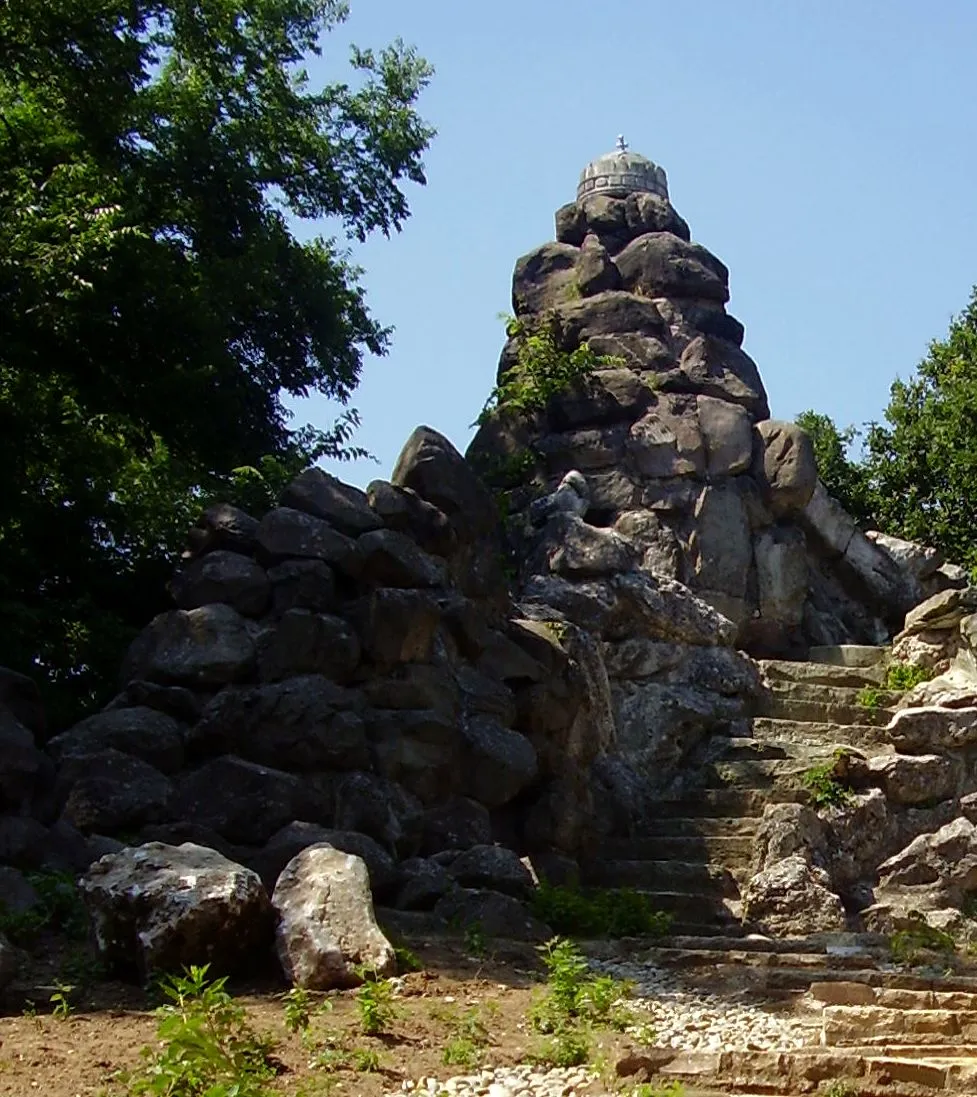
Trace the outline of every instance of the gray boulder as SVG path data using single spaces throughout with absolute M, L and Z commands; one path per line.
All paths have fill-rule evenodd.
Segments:
M 796 855 L 813 864 L 823 867 L 825 862 L 827 834 L 824 824 L 816 812 L 806 805 L 795 803 L 767 804 L 753 841 L 752 872 L 756 874 Z
M 977 741 L 977 707 L 949 708 L 923 706 L 898 710 L 887 726 L 885 734 L 898 751 L 908 754 L 925 754 L 933 750 L 959 750 Z
M 422 820 L 422 851 L 426 854 L 438 853 L 444 850 L 464 850 L 477 845 L 490 843 L 492 834 L 491 821 L 488 809 L 476 800 L 463 797 L 455 797 L 425 811 Z
M 109 834 L 119 831 L 134 830 L 145 824 L 164 821 L 171 818 L 174 787 L 170 779 L 145 761 L 110 748 L 82 754 L 70 754 L 63 757 L 58 774 L 56 794 L 62 806 L 62 818 L 83 833 Z
M 961 621 L 977 609 L 977 589 L 972 588 L 946 590 L 934 595 L 909 611 L 905 617 L 904 635 L 926 631 L 958 628 Z
M 170 585 L 171 594 L 178 607 L 187 610 L 213 603 L 223 603 L 231 606 L 244 616 L 259 617 L 268 607 L 271 590 L 267 572 L 249 557 L 235 552 L 219 549 L 189 561 L 174 577 Z
M 335 608 L 337 599 L 335 577 L 332 568 L 323 561 L 312 559 L 286 560 L 267 570 L 272 592 L 272 607 L 275 614 L 280 615 L 291 609 L 306 609 L 315 612 L 326 612 Z
M 442 556 L 450 555 L 457 542 L 457 537 L 447 516 L 437 507 L 423 499 L 413 489 L 396 486 L 386 481 L 376 480 L 367 485 L 367 494 L 372 507 L 388 527 L 408 534 L 425 551 Z
M 866 766 L 869 781 L 879 784 L 890 803 L 901 805 L 911 805 L 937 802 L 954 796 L 962 776 L 960 761 L 944 755 L 925 754 L 919 755 L 885 754 L 868 759 Z
M 576 286 L 576 266 L 579 254 L 578 248 L 565 244 L 551 242 L 542 245 L 520 258 L 516 263 L 512 283 L 512 305 L 514 313 L 518 316 L 528 313 L 539 313 L 573 297 Z
M 548 940 L 553 934 L 549 926 L 534 917 L 522 903 L 512 896 L 494 891 L 458 888 L 446 894 L 435 906 L 433 913 L 450 925 L 464 928 L 477 927 L 486 938 L 496 938 L 540 942 Z
M 175 972 L 191 965 L 212 964 L 215 974 L 237 971 L 252 965 L 272 941 L 272 913 L 266 891 L 256 874 L 211 850 L 188 843 L 175 847 L 156 842 L 102 857 L 80 878 L 79 888 L 92 919 L 96 943 L 104 960 L 121 974 L 146 979 L 157 972 Z
M 110 748 L 143 760 L 163 773 L 172 774 L 178 771 L 184 763 L 186 727 L 170 716 L 145 705 L 104 711 L 88 718 L 48 742 L 47 749 L 57 763 L 69 754 L 89 754 Z
M 586 479 L 579 470 L 573 469 L 565 474 L 555 491 L 533 502 L 529 509 L 530 522 L 535 525 L 539 525 L 553 518 L 563 516 L 583 518 L 589 509 L 591 496 L 590 489 Z
M 0 811 L 15 814 L 29 814 L 36 787 L 49 762 L 35 744 L 33 733 L 18 720 L 9 709 L 0 706 Z
M 339 682 L 349 682 L 360 661 L 361 647 L 357 634 L 343 618 L 328 614 L 318 614 L 306 609 L 288 609 L 273 627 L 262 633 L 257 642 L 259 676 L 262 681 L 274 682 L 300 675 L 320 675 Z
M 392 530 L 376 530 L 362 535 L 357 542 L 362 558 L 366 578 L 380 585 L 390 587 L 436 587 L 444 585 L 446 577 L 444 566 L 441 561 L 425 552 L 408 535 Z
M 39 742 L 45 740 L 46 724 L 43 704 L 38 686 L 30 677 L 5 667 L 0 667 L 0 704 L 12 713 L 15 719 L 35 735 Z
M 254 627 L 231 607 L 223 604 L 212 604 L 188 611 L 176 610 L 158 615 L 131 644 L 124 661 L 122 676 L 125 682 L 135 678 L 159 683 L 201 688 L 217 687 L 249 677 L 255 669 L 256 656 L 253 634 Z
M 616 290 L 620 288 L 621 280 L 620 273 L 610 258 L 607 251 L 596 235 L 588 234 L 584 240 L 576 261 L 575 274 L 575 284 L 580 294 L 585 297 L 608 290 Z
M 536 750 L 526 737 L 503 726 L 489 716 L 477 716 L 466 720 L 461 729 L 461 734 L 465 747 L 464 778 L 468 795 L 491 809 L 505 805 L 532 783 L 539 771 Z
M 630 427 L 627 446 L 630 458 L 639 473 L 650 478 L 668 478 L 680 476 L 704 477 L 706 469 L 706 454 L 696 412 L 695 397 L 661 393 L 656 395 L 650 409 Z
M 655 232 L 638 237 L 615 256 L 615 263 L 621 275 L 621 284 L 624 289 L 645 294 L 650 297 L 687 297 L 725 302 L 729 299 L 728 270 L 719 260 L 700 245 L 692 244 L 669 232 Z
M 746 410 L 738 404 L 707 395 L 698 395 L 696 399 L 698 422 L 706 453 L 706 470 L 710 476 L 732 475 L 746 471 L 751 464 L 753 439 L 750 417 Z
M 200 516 L 188 536 L 189 549 L 183 556 L 191 557 L 217 550 L 226 550 L 247 555 L 254 550 L 258 521 L 242 510 L 227 503 L 218 503 L 206 509 Z
M 453 876 L 435 860 L 428 858 L 411 858 L 398 865 L 400 882 L 393 904 L 397 910 L 416 910 L 423 911 L 432 910 L 441 898 L 458 886 Z
M 629 570 L 632 564 L 632 552 L 626 540 L 614 531 L 591 526 L 575 515 L 566 514 L 551 519 L 541 534 L 535 556 L 542 567 L 544 561 L 547 570 L 572 578 L 594 577 Z
M 194 748 L 211 753 L 230 753 L 263 765 L 275 765 L 303 772 L 326 769 L 346 771 L 366 767 L 370 759 L 363 721 L 354 710 L 358 702 L 358 696 L 317 674 L 290 678 L 280 683 L 246 688 L 231 687 L 218 693 L 205 709 L 192 734 Z
M 181 777 L 172 801 L 172 814 L 176 817 L 208 827 L 230 841 L 247 845 L 260 845 L 284 825 L 300 815 L 306 791 L 301 780 L 293 775 L 226 754 Z
M 351 616 L 357 627 L 364 652 L 379 666 L 388 667 L 401 663 L 426 663 L 431 659 L 434 640 L 441 618 L 441 611 L 434 596 L 424 591 L 379 588 L 352 606 Z
M 969 896 L 977 890 L 977 825 L 962 816 L 933 832 L 921 835 L 878 867 L 879 883 L 876 892 L 878 903 L 903 914 L 911 910 L 925 912 L 953 908 L 960 910 Z
M 749 881 L 743 893 L 744 920 L 772 936 L 781 937 L 805 936 L 816 933 L 845 931 L 847 927 L 844 909 L 838 896 L 831 889 L 831 882 L 826 872 L 812 865 L 801 854 L 794 854 L 762 870 Z
M 272 899 L 277 916 L 276 945 L 279 958 L 287 978 L 294 986 L 316 990 L 355 986 L 362 981 L 355 969 L 361 965 L 381 977 L 393 974 L 397 968 L 394 950 L 375 922 L 366 866 L 361 859 L 322 843 L 305 849 L 288 863 L 278 879 Z
M 357 488 L 343 482 L 319 468 L 314 467 L 305 470 L 289 484 L 282 496 L 283 505 L 324 520 L 340 531 L 353 537 L 369 531 L 381 528 L 383 522 L 371 507 L 367 494 Z
M 256 536 L 259 554 L 270 563 L 290 558 L 319 559 L 354 577 L 358 574 L 360 566 L 355 540 L 337 531 L 327 522 L 297 509 L 286 507 L 279 507 L 265 515 L 258 528 Z
M 755 362 L 735 343 L 715 335 L 695 335 L 684 348 L 679 361 L 678 370 L 664 380 L 665 389 L 715 397 L 742 406 L 751 416 L 764 420 L 769 414 L 767 396 Z
M 817 466 L 812 443 L 808 435 L 794 423 L 766 420 L 755 424 L 756 439 L 752 472 L 766 503 L 775 515 L 781 516 L 800 513 L 809 503 L 818 483 Z
M 466 888 L 487 889 L 513 895 L 517 898 L 527 898 L 534 884 L 532 875 L 515 852 L 500 846 L 492 845 L 476 845 L 463 852 L 448 864 L 447 871 L 459 884 Z

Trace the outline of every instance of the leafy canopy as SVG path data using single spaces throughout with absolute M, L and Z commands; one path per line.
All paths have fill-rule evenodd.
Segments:
M 401 184 L 424 181 L 421 156 L 432 135 L 413 107 L 431 72 L 425 61 L 399 42 L 377 52 L 352 49 L 350 79 L 315 88 L 303 66 L 348 11 L 338 0 L 9 0 L 0 7 L 0 451 L 0 606 L 4 619 L 0 661 L 60 681 L 88 701 L 103 691 L 126 637 L 161 607 L 162 582 L 190 518 L 208 496 L 227 493 L 242 475 L 249 489 L 326 454 L 343 455 L 356 419 L 350 412 L 330 432 L 291 432 L 284 400 L 317 392 L 345 404 L 358 382 L 365 352 L 384 354 L 390 333 L 371 316 L 344 244 L 318 236 L 301 241 L 292 229 L 297 220 L 330 219 L 341 238 L 398 230 L 409 212 Z
M 840 431 L 827 416 L 805 411 L 797 420 L 813 437 L 821 477 L 827 487 L 863 525 L 941 548 L 948 558 L 971 568 L 977 567 L 977 439 L 977 286 L 965 310 L 952 321 L 946 339 L 932 341 L 927 355 L 909 381 L 894 381 L 882 423 L 870 423 L 864 430 L 863 454 L 852 459 L 847 451 L 858 433 L 850 427 Z

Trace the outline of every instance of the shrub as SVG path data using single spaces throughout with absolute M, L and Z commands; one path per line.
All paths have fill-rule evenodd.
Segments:
M 890 952 L 894 963 L 910 966 L 916 966 L 929 955 L 938 954 L 942 962 L 947 962 L 956 951 L 956 943 L 950 934 L 930 926 L 919 916 L 911 927 L 895 931 L 889 939 Z
M 844 806 L 852 799 L 852 791 L 839 780 L 835 772 L 838 759 L 811 767 L 800 776 L 801 784 L 808 792 L 812 802 L 817 808 L 836 807 Z
M 398 1016 L 399 1012 L 393 998 L 393 986 L 389 980 L 384 979 L 373 981 L 367 978 L 369 973 L 361 970 L 358 974 L 366 980 L 360 988 L 356 998 L 362 1031 L 367 1035 L 377 1035 L 386 1031 L 392 1021 Z
M 142 1052 L 145 1063 L 142 1073 L 130 1079 L 130 1093 L 163 1097 L 272 1097 L 272 1091 L 266 1084 L 275 1073 L 270 1061 L 271 1042 L 268 1037 L 256 1035 L 247 1023 L 244 1011 L 225 990 L 225 978 L 208 981 L 206 966 L 193 966 L 181 976 L 166 976 L 159 985 L 169 1002 L 158 1010 L 157 1036 L 162 1049 L 144 1048 Z
M 534 915 L 547 924 L 559 935 L 588 937 L 661 936 L 669 931 L 672 921 L 672 914 L 656 910 L 646 896 L 632 889 L 603 889 L 584 891 L 577 888 L 551 884 L 543 879 L 532 895 L 530 904 Z
M 885 698 L 882 690 L 876 687 L 867 686 L 860 690 L 856 697 L 856 704 L 864 708 L 871 710 L 875 710 L 881 708 Z
M 572 351 L 564 351 L 557 345 L 557 329 L 554 321 L 544 322 L 531 329 L 523 320 L 508 318 L 506 327 L 507 335 L 517 340 L 516 364 L 506 371 L 490 395 L 477 421 L 482 425 L 498 411 L 531 412 L 544 409 L 551 398 L 569 387 L 575 382 L 588 377 L 596 370 L 620 364 L 620 360 L 612 357 L 596 355 L 585 342 Z
M 932 670 L 912 664 L 902 663 L 891 663 L 887 666 L 884 685 L 887 690 L 896 691 L 908 691 L 923 682 L 930 680 L 933 676 Z

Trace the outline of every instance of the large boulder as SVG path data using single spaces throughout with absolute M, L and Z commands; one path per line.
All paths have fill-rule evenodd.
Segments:
M 302 511 L 288 507 L 279 507 L 267 513 L 259 525 L 256 536 L 259 555 L 266 562 L 276 562 L 287 558 L 316 559 L 321 560 L 354 577 L 359 573 L 360 562 L 355 540 L 339 532 L 328 522 Z
M 825 871 L 814 866 L 801 854 L 794 854 L 756 873 L 748 883 L 743 894 L 745 921 L 776 937 L 794 937 L 826 932 L 837 932 L 846 930 L 845 914 L 840 898 L 831 889 L 830 879 Z
M 57 762 L 72 754 L 89 754 L 106 749 L 113 749 L 141 759 L 166 774 L 174 774 L 184 763 L 186 727 L 167 714 L 146 706 L 134 706 L 103 711 L 88 718 L 48 742 L 47 749 Z
M 503 847 L 492 845 L 476 845 L 458 855 L 446 868 L 449 873 L 461 886 L 469 888 L 484 888 L 513 895 L 519 898 L 527 898 L 533 887 L 533 877 L 516 853 Z
M 248 555 L 254 550 L 258 521 L 239 508 L 226 503 L 218 503 L 204 510 L 188 535 L 188 550 L 183 556 L 190 558 L 218 550 L 226 550 Z
M 878 866 L 879 884 L 875 894 L 879 903 L 904 914 L 912 910 L 923 912 L 953 908 L 959 911 L 966 901 L 977 892 L 977 825 L 962 816 L 932 832 L 920 835 L 902 850 Z
M 977 741 L 977 707 L 947 708 L 926 705 L 899 710 L 893 716 L 886 729 L 887 737 L 897 750 L 906 754 L 925 754 L 934 750 L 959 750 Z
M 82 877 L 78 886 L 91 916 L 98 949 L 104 960 L 123 975 L 147 978 L 154 973 L 177 972 L 190 965 L 212 964 L 214 972 L 232 972 L 253 965 L 271 943 L 273 920 L 268 897 L 258 875 L 211 850 L 189 843 L 176 847 L 155 842 L 102 857 Z
M 173 785 L 170 779 L 145 761 L 110 748 L 89 753 L 69 754 L 63 758 L 58 772 L 56 794 L 62 806 L 62 818 L 82 832 L 106 834 L 137 829 L 144 824 L 162 822 L 172 817 Z
M 752 869 L 754 873 L 758 873 L 796 855 L 813 864 L 823 866 L 826 853 L 826 829 L 818 814 L 808 806 L 796 803 L 767 804 L 753 841 Z
M 576 267 L 580 254 L 579 249 L 570 245 L 550 241 L 517 260 L 512 283 L 512 306 L 515 314 L 538 313 L 555 306 L 579 293 L 576 287 Z
M 665 378 L 664 385 L 667 389 L 710 396 L 742 406 L 753 418 L 764 419 L 769 413 L 767 396 L 755 362 L 736 343 L 715 335 L 697 335 L 688 342 L 682 353 L 677 370 Z
M 643 235 L 634 240 L 615 257 L 615 263 L 621 275 L 621 284 L 624 289 L 641 293 L 652 298 L 663 297 L 685 297 L 726 302 L 729 297 L 727 268 L 714 256 L 700 245 L 690 243 L 669 232 L 657 232 Z
M 755 441 L 752 475 L 759 485 L 765 501 L 776 516 L 789 515 L 802 511 L 810 501 L 818 482 L 818 471 L 812 443 L 808 435 L 794 423 L 766 420 L 755 424 Z
M 239 553 L 219 549 L 189 561 L 176 575 L 169 586 L 177 607 L 188 610 L 212 603 L 226 603 L 245 616 L 259 617 L 268 607 L 271 589 L 266 571 L 250 557 Z
M 282 682 L 254 687 L 228 688 L 218 693 L 206 707 L 192 734 L 191 742 L 195 749 L 212 753 L 231 753 L 262 765 L 275 765 L 304 772 L 320 769 L 349 770 L 367 767 L 369 762 L 368 746 L 363 722 L 356 710 L 358 696 L 320 675 L 290 677 Z
M 319 468 L 313 467 L 302 472 L 286 489 L 282 497 L 283 505 L 306 513 L 326 521 L 343 533 L 355 537 L 363 533 L 381 528 L 383 521 L 372 508 L 367 493 L 343 482 Z
M 0 813 L 29 814 L 36 787 L 45 769 L 45 757 L 35 744 L 33 733 L 17 719 L 9 709 L 0 705 Z
M 694 397 L 661 393 L 656 396 L 649 410 L 631 426 L 627 446 L 631 461 L 640 474 L 654 478 L 668 478 L 678 476 L 691 476 L 704 477 L 706 468 L 706 454 L 696 412 L 696 401 Z
M 287 978 L 296 986 L 316 990 L 359 985 L 362 980 L 356 969 L 362 966 L 381 977 L 395 973 L 396 963 L 394 950 L 375 922 L 366 866 L 360 858 L 342 852 L 325 843 L 307 848 L 290 861 L 278 878 L 272 900 L 278 919 L 276 935 L 277 952 Z
M 273 682 L 299 675 L 321 675 L 339 682 L 346 682 L 351 678 L 360 660 L 362 646 L 354 629 L 341 617 L 296 608 L 285 611 L 276 625 L 261 634 L 257 642 L 259 678 Z
M 216 687 L 245 679 L 254 673 L 256 659 L 254 626 L 229 605 L 212 604 L 189 610 L 178 610 L 162 613 L 133 641 L 125 658 L 122 675 L 123 682 L 137 678 L 163 684 L 203 688 Z
M 513 896 L 494 891 L 459 887 L 449 892 L 440 899 L 434 908 L 434 913 L 450 925 L 466 928 L 474 925 L 488 938 L 496 938 L 542 942 L 552 937 L 552 930 L 529 912 L 523 904 Z
M 466 789 L 469 795 L 491 809 L 505 805 L 532 783 L 538 773 L 538 762 L 535 748 L 525 736 L 503 726 L 489 716 L 477 716 L 466 720 L 461 730 L 465 746 L 465 760 L 464 769 Z

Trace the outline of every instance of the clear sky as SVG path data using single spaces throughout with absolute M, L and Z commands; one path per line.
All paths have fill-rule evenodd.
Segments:
M 419 107 L 439 132 L 425 160 L 429 185 L 408 188 L 412 216 L 401 234 L 356 248 L 373 314 L 395 328 L 390 356 L 368 362 L 353 402 L 364 418 L 357 440 L 379 459 L 332 469 L 358 485 L 387 475 L 413 427 L 426 422 L 464 449 L 475 418 L 493 384 L 516 257 L 554 236 L 553 213 L 573 197 L 580 169 L 624 132 L 632 147 L 666 168 L 672 201 L 694 236 L 731 268 L 731 311 L 747 326 L 744 347 L 758 362 L 775 418 L 790 418 L 807 407 L 828 413 L 841 425 L 880 418 L 894 376 L 909 376 L 933 338 L 942 336 L 977 280 L 977 5 L 973 0 L 729 0 L 605 2 L 594 0 L 353 0 L 350 21 L 326 40 L 326 54 L 310 71 L 315 79 L 333 73 L 347 41 L 379 47 L 399 35 L 433 63 L 437 72 Z M 315 397 L 296 406 L 296 421 L 331 422 L 334 409 Z

